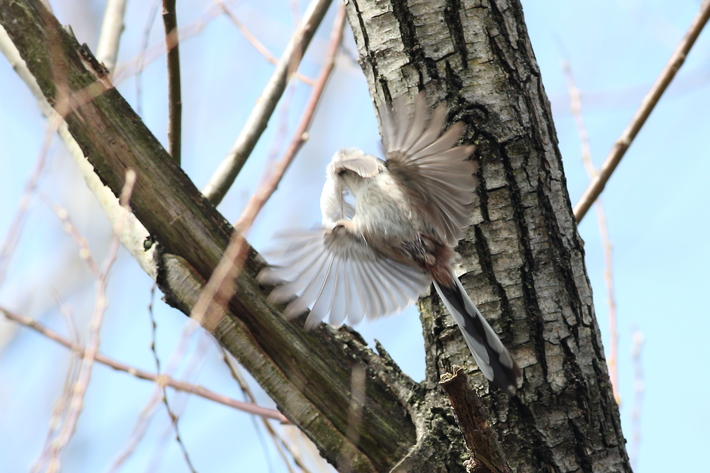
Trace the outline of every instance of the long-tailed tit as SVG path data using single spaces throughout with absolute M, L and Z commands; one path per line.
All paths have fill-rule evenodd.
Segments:
M 285 233 L 278 237 L 282 244 L 278 251 L 265 254 L 272 265 L 260 274 L 261 282 L 280 282 L 270 296 L 277 301 L 291 300 L 283 315 L 293 317 L 311 308 L 305 328 L 316 327 L 327 315 L 329 323 L 339 326 L 346 318 L 353 325 L 365 317 L 373 318 L 399 311 L 415 301 L 433 283 L 439 295 L 461 330 L 475 360 L 485 377 L 507 392 L 514 394 L 521 371 L 508 351 L 468 296 L 452 268 L 453 249 L 468 227 L 476 181 L 474 162 L 468 159 L 475 149 L 472 145 L 456 146 L 464 131 L 464 125 L 460 122 L 453 125 L 442 135 L 447 113 L 443 104 L 436 108 L 429 120 L 425 95 L 421 92 L 416 99 L 413 118 L 409 120 L 405 100 L 401 98 L 395 101 L 392 110 L 384 108 L 380 111 L 386 160 L 382 161 L 357 149 L 340 149 L 327 167 L 327 179 L 321 194 L 322 228 Z M 355 199 L 354 208 L 347 200 L 348 193 Z

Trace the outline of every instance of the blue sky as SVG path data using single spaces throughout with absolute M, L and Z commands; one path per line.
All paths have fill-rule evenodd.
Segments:
M 702 34 L 678 76 L 634 142 L 602 196 L 614 251 L 614 273 L 618 315 L 621 412 L 625 435 L 631 441 L 634 386 L 631 358 L 632 330 L 643 332 L 644 395 L 638 468 L 640 472 L 701 471 L 705 463 L 701 453 L 709 441 L 710 408 L 707 402 L 708 379 L 701 366 L 710 353 L 705 337 L 710 331 L 710 314 L 705 299 L 710 252 L 707 243 L 710 196 L 706 180 L 710 172 L 707 132 L 710 125 L 710 35 Z M 594 162 L 600 165 L 699 9 L 699 0 L 658 1 L 623 0 L 611 1 L 527 0 L 522 2 L 528 29 L 552 106 L 572 202 L 576 202 L 587 185 L 576 128 L 570 111 L 562 60 L 569 60 L 581 94 Z M 273 67 L 256 52 L 225 17 L 216 17 L 198 35 L 180 45 L 184 71 L 183 167 L 201 188 L 233 142 Z M 352 145 L 374 153 L 379 152 L 379 136 L 364 77 L 355 61 L 342 55 L 311 129 L 311 137 L 250 232 L 250 242 L 258 249 L 266 247 L 270 236 L 281 228 L 312 225 L 320 220 L 318 200 L 326 163 L 338 148 Z M 44 201 L 36 193 L 31 198 L 22 236 L 0 289 L 0 304 L 67 334 L 59 306 L 71 307 L 79 326 L 87 324 L 93 305 L 93 284 L 76 248 Z M 31 332 L 0 323 L 0 472 L 26 471 L 39 454 L 50 421 L 53 404 L 61 392 L 70 358 L 68 351 Z M 105 471 L 128 440 L 141 411 L 153 393 L 153 385 L 97 365 L 77 431 L 62 460 L 67 472 Z M 286 472 L 272 445 L 265 452 L 249 416 L 191 396 L 181 416 L 182 437 L 198 471 Z M 0 238 L 6 235 L 40 151 L 45 127 L 32 96 L 4 59 L 0 58 L 0 229 Z M 101 350 L 113 358 L 153 371 L 149 310 L 151 281 L 123 250 L 111 275 Z M 110 229 L 59 140 L 53 139 L 39 186 L 40 191 L 66 208 L 99 262 L 106 256 Z M 287 110 L 279 109 L 220 210 L 233 222 L 256 187 L 269 154 L 280 156 L 288 142 L 279 140 L 279 129 L 285 127 L 288 141 L 308 96 L 310 88 L 297 82 L 286 94 Z M 424 371 L 421 326 L 412 308 L 401 315 L 357 326 L 369 342 L 377 338 L 412 378 L 421 379 Z M 234 11 L 277 57 L 282 50 L 295 23 L 287 1 L 245 2 L 234 4 Z M 183 457 L 169 433 L 165 411 L 160 407 L 142 442 L 121 471 L 150 471 L 153 460 L 161 459 L 156 471 L 187 472 Z M 235 398 L 242 399 L 211 341 L 198 331 L 191 338 L 178 378 L 195 366 L 191 380 Z M 609 344 L 603 254 L 595 214 L 591 211 L 580 227 L 603 340 Z M 141 107 L 145 122 L 165 144 L 167 107 L 164 61 L 161 57 L 143 71 Z M 52 2 L 61 21 L 71 24 L 79 40 L 95 48 L 104 2 Z M 187 319 L 158 301 L 155 307 L 158 352 L 165 365 Z M 118 64 L 138 55 L 150 2 L 130 2 Z M 334 7 L 309 50 L 300 72 L 315 77 L 326 48 Z M 212 7 L 209 1 L 178 2 L 181 26 L 200 19 Z M 138 104 L 135 77 L 119 85 L 119 90 L 135 108 Z M 161 43 L 162 24 L 158 20 L 151 33 L 150 44 Z M 269 406 L 271 401 L 257 389 L 258 403 Z M 351 37 L 346 33 L 347 51 L 357 51 Z M 175 406 L 183 402 L 170 393 Z

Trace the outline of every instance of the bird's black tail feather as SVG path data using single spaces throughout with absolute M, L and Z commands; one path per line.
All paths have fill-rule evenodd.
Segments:
M 451 287 L 434 282 L 437 292 L 458 325 L 475 360 L 484 376 L 506 392 L 513 395 L 517 387 L 518 379 L 521 373 L 519 368 L 508 351 L 503 345 L 499 338 L 478 310 L 467 294 L 456 275 L 452 273 L 454 283 Z

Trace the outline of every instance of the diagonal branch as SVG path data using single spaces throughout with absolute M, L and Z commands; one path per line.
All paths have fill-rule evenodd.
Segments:
M 237 28 L 248 42 L 260 53 L 264 56 L 266 60 L 272 64 L 276 65 L 278 64 L 278 60 L 264 45 L 237 17 L 227 6 L 222 0 L 214 0 L 215 2 L 223 12 Z M 315 84 L 314 80 L 295 71 L 295 77 L 305 84 L 312 86 Z
M 261 268 L 252 249 L 246 244 L 247 259 L 236 281 L 236 293 L 224 311 L 226 315 L 212 332 L 216 339 L 235 356 L 264 388 L 291 422 L 305 430 L 326 458 L 335 463 L 339 453 L 349 449 L 354 470 L 363 472 L 388 471 L 407 453 L 416 440 L 415 426 L 402 397 L 413 384 L 398 368 L 367 350 L 356 334 L 323 326 L 311 332 L 305 332 L 300 325 L 285 320 L 278 309 L 266 301 L 267 290 L 256 283 L 255 276 Z M 39 0 L 12 0 L 0 3 L 0 23 L 24 59 L 29 71 L 49 103 L 56 103 L 55 72 L 46 47 L 50 30 L 58 39 L 57 44 L 71 95 L 81 94 L 88 86 L 97 91 L 91 100 L 82 101 L 65 116 L 66 127 L 105 185 L 117 195 L 123 186 L 127 167 L 135 170 L 137 179 L 131 200 L 134 215 L 160 245 L 157 281 L 168 302 L 188 314 L 222 256 L 233 230 L 165 151 L 140 119 L 96 66 L 88 49 L 82 47 L 46 10 Z M 350 399 L 350 373 L 357 362 L 367 366 L 366 402 L 363 408 L 358 445 L 351 445 L 347 434 Z
M 593 203 L 600 195 L 609 179 L 633 141 L 655 107 L 668 86 L 684 62 L 687 55 L 710 17 L 710 1 L 706 0 L 701 5 L 700 9 L 693 22 L 649 92 L 644 98 L 639 108 L 629 124 L 615 144 L 599 170 L 598 176 L 594 177 L 582 196 L 574 208 L 574 217 L 579 224 Z
M 238 175 L 265 129 L 272 114 L 290 79 L 296 71 L 315 32 L 322 20 L 332 0 L 312 0 L 299 26 L 287 46 L 272 75 L 255 105 L 243 128 L 229 152 L 217 169 L 202 192 L 215 206 L 219 204 Z
M 310 98 L 292 141 L 281 160 L 276 166 L 267 183 L 251 198 L 235 226 L 239 230 L 244 231 L 256 217 L 275 190 L 293 159 L 308 138 L 308 129 L 327 82 L 334 67 L 336 56 L 342 40 L 345 18 L 345 5 L 340 4 L 332 30 L 329 48 L 322 68 L 317 78 Z
M 59 469 L 59 460 L 60 454 L 74 434 L 77 422 L 84 405 L 84 399 L 100 344 L 100 333 L 107 305 L 106 291 L 109 272 L 117 256 L 119 245 L 119 238 L 114 235 L 111 240 L 110 248 L 100 272 L 95 275 L 96 281 L 94 312 L 89 325 L 89 340 L 88 347 L 84 350 L 76 381 L 72 387 L 69 403 L 69 409 L 61 430 L 56 439 L 52 442 L 51 451 L 51 460 L 49 464 L 48 472 L 52 473 Z M 121 191 L 121 204 L 128 212 L 130 198 L 135 184 L 136 174 L 129 168 L 126 173 L 123 189 Z
M 276 420 L 282 423 L 288 423 L 288 419 L 276 410 L 265 408 L 252 403 L 241 402 L 219 394 L 200 386 L 173 379 L 166 375 L 157 375 L 122 363 L 100 353 L 95 353 L 94 360 L 117 371 L 125 372 L 137 378 L 164 384 L 174 389 L 196 395 L 223 405 L 268 419 Z M 0 311 L 8 319 L 27 327 L 60 344 L 83 357 L 87 356 L 87 349 L 65 338 L 31 318 L 27 318 L 0 307 Z
M 117 59 L 121 35 L 124 29 L 124 17 L 127 0 L 107 0 L 101 31 L 97 48 L 97 59 L 104 64 L 109 71 L 113 72 Z

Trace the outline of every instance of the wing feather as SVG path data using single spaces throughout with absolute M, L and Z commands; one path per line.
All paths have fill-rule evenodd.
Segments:
M 465 130 L 464 124 L 458 121 L 444 132 L 447 112 L 443 105 L 437 106 L 430 119 L 427 115 L 426 97 L 421 91 L 415 101 L 413 119 L 408 120 L 405 95 L 394 100 L 392 110 L 383 107 L 380 111 L 383 129 L 383 139 L 387 157 L 386 166 L 395 178 L 411 193 L 410 197 L 422 207 L 422 215 L 433 231 L 440 231 L 437 237 L 454 247 L 469 225 L 469 217 L 472 210 L 473 194 L 477 181 L 474 175 L 476 164 L 468 159 L 475 149 L 473 145 L 456 146 Z
M 306 329 L 312 328 L 327 317 L 330 324 L 338 325 L 347 319 L 351 323 L 357 323 L 365 317 L 374 318 L 399 311 L 416 300 L 426 289 L 430 283 L 430 277 L 421 269 L 408 266 L 385 257 L 367 245 L 364 239 L 352 233 L 342 225 L 331 229 L 325 228 L 285 233 L 275 237 L 281 249 L 263 254 L 272 265 L 260 272 L 259 281 L 268 283 L 281 282 L 272 292 L 269 298 L 279 302 L 290 301 L 283 314 L 287 317 L 295 317 L 310 307 L 311 311 L 306 322 Z

